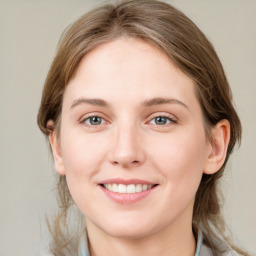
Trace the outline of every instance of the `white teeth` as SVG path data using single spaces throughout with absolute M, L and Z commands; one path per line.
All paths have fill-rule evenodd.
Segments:
M 148 186 L 147 185 L 143 185 L 142 188 L 143 192 L 144 191 L 148 189 Z
M 116 192 L 118 192 L 118 185 L 116 184 L 112 184 L 111 190 L 112 189 L 111 191 Z
M 121 193 L 126 193 L 127 189 L 127 186 L 123 185 L 124 184 L 119 184 L 118 187 L 118 191 L 116 192 Z
M 141 192 L 142 190 L 142 185 L 141 184 L 137 184 L 135 190 L 135 192 Z
M 153 185 L 139 184 L 131 184 L 127 185 L 121 184 L 104 184 L 104 187 L 108 190 L 113 191 L 111 192 L 124 193 L 138 193 L 149 189 L 153 187 Z
M 126 192 L 129 193 L 135 193 L 135 185 L 131 184 L 127 186 Z

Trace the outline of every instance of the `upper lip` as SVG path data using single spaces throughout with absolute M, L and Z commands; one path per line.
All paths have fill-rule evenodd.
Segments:
M 99 184 L 125 184 L 123 185 L 136 184 L 134 185 L 139 184 L 154 185 L 157 183 L 153 183 L 149 181 L 138 179 L 126 179 L 116 178 L 114 179 L 109 179 L 101 181 Z

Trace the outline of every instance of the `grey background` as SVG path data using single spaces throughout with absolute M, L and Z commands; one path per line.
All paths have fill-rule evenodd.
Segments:
M 29 255 L 37 255 L 47 246 L 48 234 L 44 219 L 47 213 L 51 213 L 55 206 L 54 191 L 54 171 L 46 140 L 40 132 L 36 124 L 36 116 L 40 101 L 41 93 L 45 77 L 56 50 L 56 46 L 62 31 L 86 11 L 102 1 L 76 0 L 0 0 L 0 153 L 0 256 Z M 222 185 L 226 198 L 224 212 L 227 221 L 233 233 L 234 240 L 240 245 L 252 252 L 256 253 L 256 148 L 256 88 L 255 84 L 256 50 L 256 1 L 252 0 L 176 0 L 167 2 L 172 3 L 190 17 L 205 33 L 213 43 L 222 61 L 232 88 L 237 109 L 243 124 L 243 135 L 242 146 L 234 153 L 225 175 Z

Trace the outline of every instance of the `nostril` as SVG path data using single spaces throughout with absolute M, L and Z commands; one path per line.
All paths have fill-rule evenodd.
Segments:
M 126 162 L 122 161 L 118 162 L 119 161 L 113 161 L 112 164 L 115 165 L 119 165 L 119 164 L 123 165 L 121 164 L 125 165 L 129 165 L 128 161 Z M 133 160 L 135 161 L 131 161 L 130 164 L 138 164 L 141 162 L 137 160 Z

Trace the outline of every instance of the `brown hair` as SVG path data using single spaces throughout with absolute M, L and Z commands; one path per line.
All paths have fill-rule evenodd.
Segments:
M 49 71 L 44 87 L 41 104 L 38 115 L 38 124 L 43 133 L 48 137 L 49 133 L 48 120 L 54 120 L 56 130 L 60 123 L 60 115 L 62 107 L 63 94 L 68 83 L 84 55 L 99 45 L 122 36 L 133 37 L 144 41 L 160 49 L 186 74 L 195 81 L 196 86 L 195 90 L 203 112 L 205 122 L 206 132 L 209 136 L 209 129 L 223 119 L 230 121 L 231 135 L 225 162 L 221 169 L 216 173 L 211 175 L 204 174 L 196 195 L 193 216 L 193 230 L 202 229 L 205 235 L 207 243 L 213 250 L 215 256 L 220 249 L 213 241 L 220 236 L 229 243 L 232 247 L 243 255 L 249 254 L 233 246 L 225 236 L 225 222 L 221 215 L 221 206 L 222 198 L 218 186 L 218 181 L 223 174 L 226 163 L 237 141 L 240 142 L 241 136 L 241 126 L 239 118 L 232 104 L 232 96 L 230 88 L 220 61 L 212 45 L 194 23 L 182 13 L 167 3 L 153 0 L 130 0 L 126 1 L 120 1 L 115 4 L 106 4 L 87 13 L 74 23 L 64 34 L 55 57 Z M 53 236 L 53 243 L 52 252 L 56 255 L 64 255 L 71 247 L 71 236 L 66 236 L 62 228 L 66 225 L 67 214 L 72 204 L 72 200 L 67 187 L 65 176 L 59 176 L 58 187 L 61 211 L 55 220 L 52 230 Z

